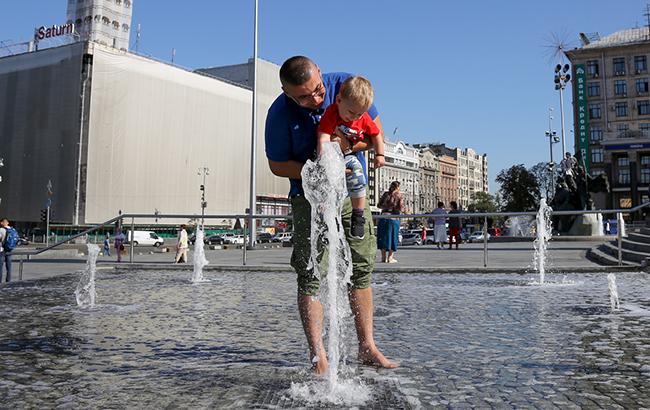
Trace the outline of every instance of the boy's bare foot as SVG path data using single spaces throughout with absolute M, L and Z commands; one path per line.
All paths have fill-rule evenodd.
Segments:
M 328 370 L 328 362 L 327 357 L 324 356 L 320 357 L 314 357 L 314 359 L 312 359 L 312 369 L 315 375 L 320 376 L 322 376 L 326 374 Z
M 399 363 L 391 361 L 384 356 L 379 350 L 375 348 L 376 349 L 360 349 L 359 351 L 358 358 L 361 363 L 365 365 L 369 365 L 384 368 L 391 369 L 399 367 Z

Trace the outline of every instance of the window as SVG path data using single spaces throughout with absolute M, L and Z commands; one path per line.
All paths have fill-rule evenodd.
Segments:
M 592 119 L 600 119 L 601 117 L 601 105 L 599 104 L 590 104 L 589 107 L 589 118 Z
M 650 168 L 643 168 L 641 169 L 640 182 L 642 184 L 650 184 Z
M 621 157 L 617 158 L 617 165 L 620 167 L 628 167 L 629 165 L 629 159 L 626 155 L 626 157 Z
M 592 168 L 590 172 L 592 177 L 596 177 L 602 174 L 605 174 L 605 171 L 602 169 L 594 169 Z
M 645 167 L 650 167 L 650 155 L 641 155 L 640 158 L 640 164 Z
M 634 59 L 634 64 L 636 74 L 647 71 L 647 60 L 646 56 L 635 56 Z
M 614 75 L 625 75 L 626 73 L 625 62 L 625 58 L 614 58 L 613 61 L 613 67 Z
M 629 168 L 618 169 L 618 183 L 621 184 L 629 184 L 630 182 L 630 172 Z
M 640 100 L 642 101 L 637 101 L 638 114 L 641 115 L 649 115 L 650 113 L 650 100 Z
M 601 148 L 592 148 L 591 151 L 591 161 L 594 163 L 602 163 L 603 161 L 604 154 L 603 153 L 603 149 Z
M 598 126 L 591 126 L 590 129 L 590 140 L 593 142 L 597 142 L 602 140 L 603 138 L 603 132 L 602 127 Z
M 648 78 L 641 78 L 636 80 L 636 90 L 637 94 L 643 94 L 648 93 L 649 89 L 648 80 Z
M 117 6 L 121 5 L 122 1 L 123 0 L 115 0 L 116 5 L 119 5 Z
M 627 94 L 627 84 L 625 80 L 616 80 L 614 83 L 614 92 L 616 96 L 626 96 Z
M 588 97 L 595 97 L 600 95 L 600 83 L 596 82 L 589 82 L 587 88 Z
M 590 77 L 598 77 L 599 75 L 599 65 L 598 60 L 588 60 L 587 63 L 587 72 Z
M 124 32 L 128 32 L 130 28 L 128 24 L 127 25 L 126 23 L 122 25 L 123 30 Z
M 102 20 L 103 24 L 108 25 L 111 23 L 110 19 L 107 17 L 102 17 Z
M 615 108 L 616 116 L 619 117 L 626 117 L 628 114 L 628 107 L 626 102 L 618 102 L 616 103 L 615 104 Z
M 76 18 L 75 25 L 77 26 L 81 26 L 82 24 L 82 19 L 78 18 L 77 20 Z
M 130 8 L 131 6 L 131 1 L 129 0 L 124 0 L 124 3 L 125 7 Z
M 629 125 L 630 124 L 618 124 L 617 127 L 618 138 L 626 138 L 628 137 Z
M 112 22 L 114 30 L 119 30 L 120 26 L 120 23 L 118 21 L 114 21 Z

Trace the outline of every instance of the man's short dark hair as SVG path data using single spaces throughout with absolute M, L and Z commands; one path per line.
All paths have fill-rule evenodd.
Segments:
M 280 80 L 283 85 L 287 84 L 295 86 L 301 85 L 311 79 L 312 74 L 312 70 L 315 66 L 314 62 L 307 57 L 303 56 L 294 56 L 284 62 L 280 69 Z
M 444 203 L 441 201 L 440 200 L 437 204 L 437 205 L 439 208 L 443 208 L 444 207 Z

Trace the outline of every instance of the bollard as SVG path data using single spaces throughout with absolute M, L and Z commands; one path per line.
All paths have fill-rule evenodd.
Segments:
M 622 230 L 621 228 L 623 220 L 622 215 L 621 213 L 617 213 L 617 236 L 618 258 L 618 266 L 622 266 Z
M 246 266 L 247 262 L 247 232 L 246 227 L 244 227 L 243 232 L 243 266 Z
M 130 264 L 133 264 L 134 248 L 135 231 L 134 226 L 134 217 L 132 217 L 131 224 L 131 231 L 130 250 Z
M 22 258 L 20 259 L 19 268 L 19 280 L 22 281 L 23 279 L 23 274 L 24 262 L 24 258 Z
M 487 215 L 484 219 L 483 232 L 484 238 L 483 242 L 484 252 L 484 267 L 488 267 L 488 249 L 487 244 L 488 240 L 487 223 Z

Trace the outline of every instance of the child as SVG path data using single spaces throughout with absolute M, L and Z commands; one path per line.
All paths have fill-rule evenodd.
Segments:
M 367 112 L 373 102 L 374 94 L 371 83 L 362 76 L 351 76 L 341 86 L 335 102 L 328 107 L 321 118 L 318 131 L 318 154 L 322 152 L 324 143 L 329 142 L 338 129 L 349 141 L 351 147 L 357 142 L 370 138 L 375 150 L 374 168 L 381 168 L 384 164 L 384 145 L 381 132 Z M 352 204 L 352 210 L 350 234 L 354 239 L 364 239 L 365 220 L 364 213 L 366 190 L 365 192 L 366 179 L 363 168 L 355 153 L 351 151 L 345 153 L 346 168 L 352 171 L 346 175 L 347 188 Z

